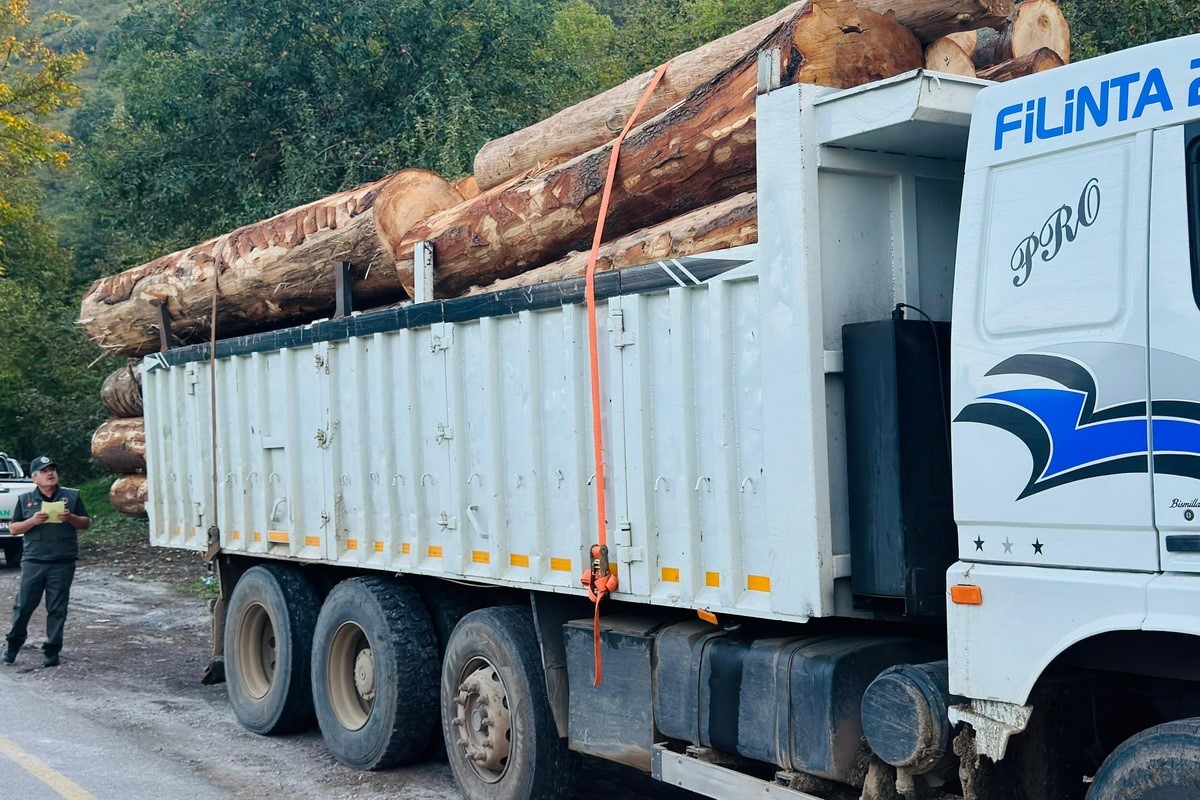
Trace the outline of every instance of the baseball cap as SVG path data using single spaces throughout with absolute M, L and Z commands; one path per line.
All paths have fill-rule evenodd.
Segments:
M 32 460 L 30 470 L 31 474 L 43 469 L 50 467 L 58 468 L 53 459 L 48 456 L 40 456 Z

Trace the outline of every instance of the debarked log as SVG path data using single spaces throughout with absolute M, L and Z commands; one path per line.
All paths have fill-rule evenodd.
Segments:
M 205 341 L 209 337 L 214 274 L 218 277 L 217 330 L 222 337 L 306 321 L 332 312 L 335 302 L 335 275 L 339 262 L 350 262 L 354 303 L 364 306 L 404 296 L 390 256 L 382 249 L 376 225 L 400 235 L 416 221 L 462 201 L 461 195 L 439 176 L 422 170 L 406 170 L 379 181 L 331 196 L 95 282 L 82 301 L 80 322 L 88 336 L 110 353 L 137 356 L 158 349 L 160 319 L 157 306 L 165 306 L 173 335 L 182 343 Z M 386 209 L 375 204 L 389 198 Z
M 436 297 L 453 297 L 475 285 L 484 285 L 550 262 L 590 246 L 611 152 L 611 143 L 543 172 L 490 190 L 415 227 L 401 241 L 389 240 L 405 290 L 413 292 L 412 251 L 417 240 L 433 243 Z M 608 240 L 755 188 L 755 100 L 757 81 L 756 55 L 752 54 L 672 108 L 633 129 L 622 147 L 605 229 Z M 920 67 L 923 57 L 915 37 L 892 18 L 863 10 L 850 3 L 819 0 L 797 15 L 770 45 L 782 47 L 783 83 L 804 82 L 837 87 L 855 86 Z
M 94 433 L 91 442 L 92 459 L 99 466 L 109 472 L 126 474 L 135 473 L 144 473 L 146 468 L 146 437 L 143 417 L 110 419 L 101 424 Z
M 109 491 L 109 501 L 113 508 L 120 513 L 127 516 L 142 518 L 146 517 L 146 505 L 148 501 L 148 483 L 145 475 L 122 475 L 115 480 Z
M 680 258 L 757 242 L 757 192 L 746 192 L 724 201 L 630 234 L 602 245 L 598 254 L 596 271 L 600 272 Z M 585 275 L 590 252 L 573 252 L 555 262 L 491 284 L 485 287 L 473 287 L 468 295 L 523 287 Z
M 118 368 L 106 378 L 101 388 L 101 400 L 110 413 L 118 417 L 141 417 L 143 413 L 143 404 L 141 386 L 140 359 L 130 358 L 126 364 Z

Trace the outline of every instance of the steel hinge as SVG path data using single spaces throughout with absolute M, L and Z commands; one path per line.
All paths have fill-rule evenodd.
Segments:
M 632 331 L 627 331 L 624 326 L 624 317 L 623 310 L 619 308 L 610 309 L 607 325 L 607 329 L 610 335 L 610 340 L 615 348 L 623 348 L 635 344 L 635 338 Z
M 439 514 L 438 522 L 440 528 L 448 530 L 454 530 L 458 528 L 458 522 L 457 517 L 451 517 L 444 511 Z
M 454 438 L 454 432 L 452 427 L 439 423 L 437 426 L 437 432 L 435 436 L 436 443 L 440 443 Z
M 442 350 L 448 350 L 453 344 L 453 327 L 442 322 L 431 327 L 431 352 L 436 353 Z

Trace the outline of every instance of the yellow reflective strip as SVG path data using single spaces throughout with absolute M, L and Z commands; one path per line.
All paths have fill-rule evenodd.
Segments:
M 618 565 L 610 563 L 609 567 L 610 569 L 610 573 L 615 576 L 618 574 Z
M 720 588 L 720 573 L 718 572 L 709 571 L 705 573 L 705 580 L 706 586 L 714 588 Z
M 384 552 L 385 547 L 383 542 L 377 540 L 374 544 L 374 552 Z
M 27 752 L 8 739 L 0 735 L 0 751 L 19 766 L 53 790 L 65 800 L 95 800 L 94 796 L 69 778 Z
M 562 558 L 551 558 L 550 563 L 551 570 L 555 571 L 570 572 L 572 569 L 570 559 Z
M 411 554 L 412 548 L 411 543 L 403 543 L 401 548 L 402 554 L 408 555 Z
M 240 540 L 241 536 L 241 532 L 236 530 L 235 529 L 232 533 L 232 539 L 236 541 L 236 540 Z
M 520 554 L 511 554 L 509 559 L 511 567 L 512 566 L 528 568 L 530 564 L 530 560 L 528 555 Z
M 427 551 L 428 557 L 433 558 L 443 558 L 443 550 L 442 546 L 429 546 Z
M 311 547 L 318 547 L 321 545 L 321 541 L 320 537 L 314 536 L 306 536 L 304 540 L 306 546 Z
M 288 532 L 273 530 L 267 532 L 267 537 L 269 542 L 278 543 L 288 543 L 290 538 Z
M 357 539 L 348 539 L 346 543 L 348 550 L 357 550 L 359 544 Z
M 252 537 L 254 542 L 261 542 L 262 538 L 261 532 L 254 532 Z
M 486 564 L 490 564 L 490 553 L 486 551 L 480 551 L 476 550 L 472 552 L 472 559 L 473 563 Z
M 669 582 L 678 583 L 680 578 L 680 572 L 678 568 L 663 567 L 661 571 L 662 579 L 665 582 Z
M 771 581 L 769 577 L 756 575 L 749 575 L 747 579 L 747 589 L 754 591 L 769 592 L 771 589 Z

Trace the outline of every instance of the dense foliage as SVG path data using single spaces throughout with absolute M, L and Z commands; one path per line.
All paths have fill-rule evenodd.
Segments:
M 68 475 L 77 478 L 94 469 L 89 460 L 90 432 L 102 418 L 96 396 L 102 376 L 89 368 L 97 353 L 74 326 L 79 293 L 70 253 L 59 246 L 54 229 L 41 212 L 42 191 L 34 173 L 38 167 L 63 168 L 67 164 L 69 137 L 49 126 L 50 116 L 76 100 L 80 91 L 71 79 L 85 59 L 77 52 L 60 52 L 47 47 L 44 39 L 64 30 L 71 20 L 57 14 L 39 17 L 31 15 L 27 0 L 0 1 L 0 135 L 0 448 L 26 462 L 37 452 L 53 452 Z
M 424 167 L 453 178 L 468 173 L 475 151 L 484 143 L 781 8 L 785 0 L 356 0 L 37 0 L 0 0 L 0 37 L 17 57 L 0 63 L 0 364 L 0 447 L 24 459 L 47 450 L 63 461 L 70 481 L 95 471 L 87 462 L 90 434 L 103 416 L 97 386 L 114 366 L 81 338 L 73 324 L 81 293 L 91 280 L 320 196 L 411 166 Z M 1071 23 L 1076 59 L 1200 30 L 1200 5 L 1182 0 L 1059 0 Z M 94 57 L 79 75 L 84 105 L 65 114 L 77 95 L 73 78 L 83 61 L 80 50 Z M 79 18 L 72 26 L 59 11 Z

